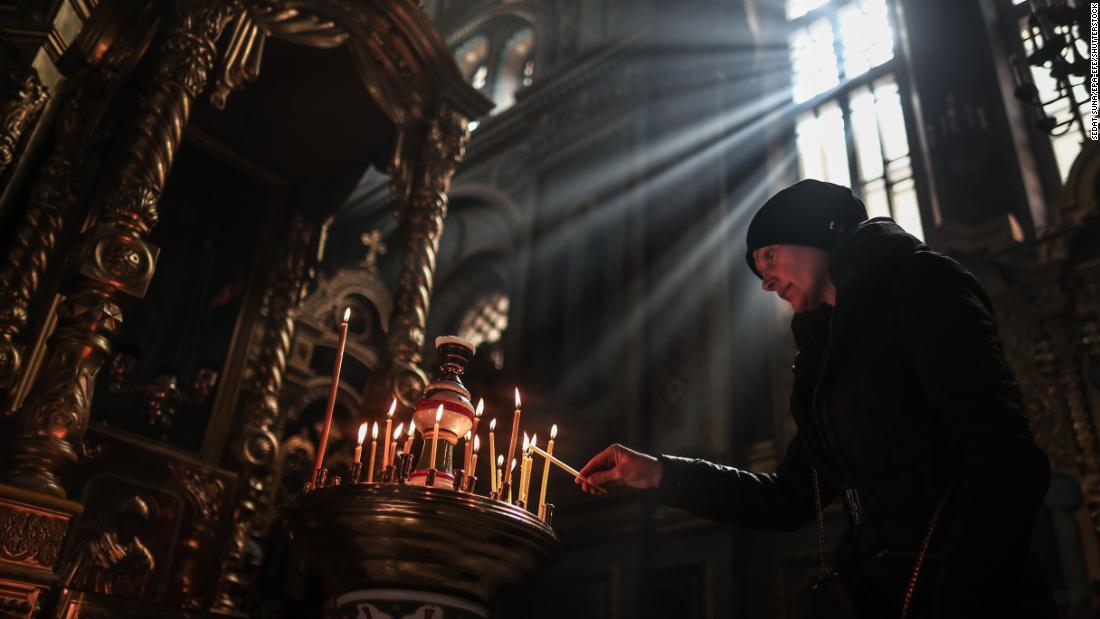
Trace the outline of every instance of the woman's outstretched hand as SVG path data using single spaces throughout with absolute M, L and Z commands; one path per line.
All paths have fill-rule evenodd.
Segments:
M 613 444 L 592 458 L 580 471 L 583 478 L 579 477 L 574 480 L 588 494 L 602 494 L 600 486 L 615 485 L 644 489 L 658 487 L 661 481 L 663 469 L 660 461 L 655 457 L 632 450 L 620 444 Z

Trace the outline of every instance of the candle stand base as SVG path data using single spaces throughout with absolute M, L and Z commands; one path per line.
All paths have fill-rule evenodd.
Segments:
M 342 617 L 438 617 L 450 619 L 488 619 L 489 615 L 486 607 L 458 597 L 423 591 L 400 589 L 366 589 L 348 592 L 337 597 L 337 607 Z
M 394 617 L 413 616 L 416 609 L 435 604 L 446 610 L 445 598 L 456 598 L 463 603 L 441 616 L 485 618 L 484 609 L 493 605 L 501 588 L 516 584 L 547 567 L 560 553 L 560 543 L 550 527 L 527 512 L 479 495 L 435 487 L 378 483 L 345 485 L 318 489 L 298 497 L 285 513 L 293 544 L 317 572 L 330 594 L 336 597 L 341 609 L 363 603 L 422 603 L 408 611 L 387 613 Z M 382 591 L 401 591 L 401 599 L 376 595 Z

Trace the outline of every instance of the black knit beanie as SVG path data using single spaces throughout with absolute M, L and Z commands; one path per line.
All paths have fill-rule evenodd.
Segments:
M 865 207 L 849 188 L 812 179 L 805 179 L 782 190 L 769 199 L 756 213 L 748 227 L 746 259 L 750 268 L 758 277 L 762 277 L 755 264 L 753 252 L 763 247 L 778 244 L 800 245 L 820 248 L 828 251 L 839 237 L 867 219 Z

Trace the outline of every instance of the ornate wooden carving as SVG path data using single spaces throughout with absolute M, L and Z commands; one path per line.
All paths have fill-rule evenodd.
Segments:
M 426 378 L 420 366 L 439 243 L 447 210 L 447 192 L 452 178 L 463 155 L 469 137 L 468 120 L 453 110 L 444 108 L 427 126 L 405 217 L 407 232 L 398 285 L 395 295 L 395 311 L 388 346 L 392 364 L 390 383 L 392 391 L 405 407 L 411 407 L 426 384 Z M 394 186 L 394 193 L 400 195 L 400 186 Z
M 95 40 L 96 46 L 101 49 L 90 65 L 78 71 L 63 94 L 64 100 L 55 122 L 53 144 L 34 180 L 24 219 L 0 270 L 0 387 L 10 385 L 22 366 L 22 348 L 17 342 L 27 323 L 29 308 L 53 255 L 66 215 L 75 204 L 79 172 L 87 163 L 88 151 L 102 138 L 97 134 L 98 121 L 110 102 L 110 95 L 139 55 L 144 51 L 154 31 L 152 27 L 155 17 L 147 10 L 135 17 L 128 27 L 116 36 Z
M 0 171 L 6 169 L 13 161 L 18 144 L 26 128 L 30 125 L 32 120 L 49 98 L 49 91 L 43 86 L 35 68 L 30 68 L 7 71 L 2 77 L 6 85 L 0 105 Z
M 288 244 L 275 274 L 274 281 L 265 298 L 262 312 L 265 317 L 258 354 L 253 357 L 249 370 L 252 379 L 243 414 L 236 457 L 242 468 L 233 514 L 232 532 L 222 564 L 221 574 L 213 610 L 220 612 L 234 612 L 243 609 L 245 595 L 251 583 L 244 564 L 247 541 L 257 522 L 257 515 L 265 513 L 269 507 L 273 488 L 271 476 L 280 444 L 274 431 L 280 417 L 279 399 L 295 329 L 296 312 L 304 299 L 307 285 L 313 276 L 312 262 L 317 253 L 315 244 L 320 236 L 316 227 L 298 216 L 292 224 Z
M 95 378 L 110 350 L 111 339 L 117 334 L 123 316 L 119 305 L 125 295 L 142 297 L 152 277 L 157 250 L 143 239 L 157 222 L 157 203 L 191 109 L 192 100 L 199 94 L 214 63 L 215 42 L 224 26 L 239 9 L 238 3 L 213 0 L 186 2 L 177 2 L 177 23 L 162 43 L 153 84 L 140 100 L 131 135 L 120 162 L 117 180 L 104 200 L 99 224 L 87 240 L 79 276 L 59 310 L 60 322 L 49 343 L 52 353 L 42 370 L 16 422 L 17 434 L 7 479 L 18 486 L 65 496 L 57 476 L 62 466 L 77 460 L 71 444 L 84 435 Z

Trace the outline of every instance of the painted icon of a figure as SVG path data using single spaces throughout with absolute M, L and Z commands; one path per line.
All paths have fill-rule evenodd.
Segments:
M 66 574 L 66 581 L 70 588 L 135 598 L 142 596 L 155 567 L 154 557 L 138 536 L 138 532 L 149 523 L 149 506 L 139 497 L 133 496 L 119 504 L 108 519 L 106 530 L 99 535 L 88 539 L 81 543 Z

